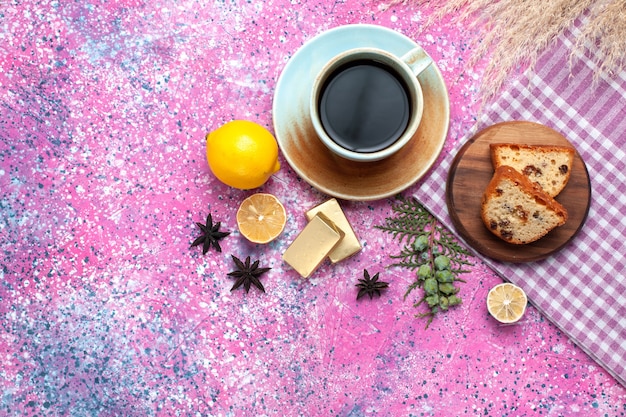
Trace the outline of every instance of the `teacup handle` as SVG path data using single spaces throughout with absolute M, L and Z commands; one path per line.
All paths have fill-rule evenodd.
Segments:
M 419 45 L 405 54 L 401 58 L 411 69 L 414 74 L 418 76 L 432 64 L 432 59 Z

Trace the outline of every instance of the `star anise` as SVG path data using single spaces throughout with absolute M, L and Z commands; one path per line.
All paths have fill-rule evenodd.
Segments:
M 365 295 L 369 295 L 371 300 L 375 294 L 379 296 L 381 295 L 381 290 L 388 288 L 389 284 L 387 282 L 379 281 L 379 273 L 377 273 L 372 277 L 370 277 L 368 270 L 364 270 L 364 279 L 358 279 L 359 283 L 355 285 L 360 289 L 357 296 L 357 300 Z
M 219 229 L 221 225 L 221 221 L 213 224 L 212 214 L 207 215 L 206 225 L 196 221 L 196 225 L 200 228 L 202 234 L 193 241 L 191 248 L 203 244 L 203 254 L 206 254 L 212 246 L 217 252 L 221 252 L 221 248 L 219 242 L 219 240 L 229 235 L 231 232 L 220 232 Z
M 263 292 L 265 292 L 264 286 L 262 284 L 259 279 L 260 276 L 271 269 L 267 267 L 259 268 L 259 260 L 257 260 L 250 265 L 250 256 L 246 257 L 245 263 L 240 260 L 231 254 L 231 256 L 236 265 L 237 270 L 226 274 L 237 279 L 231 290 L 232 291 L 243 285 L 247 294 L 252 284 L 254 284 L 257 288 Z

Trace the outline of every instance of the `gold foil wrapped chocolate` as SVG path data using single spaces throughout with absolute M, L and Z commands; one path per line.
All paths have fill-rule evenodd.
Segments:
M 318 268 L 327 256 L 332 263 L 336 263 L 353 255 L 361 249 L 361 245 L 350 224 L 336 199 L 333 198 L 311 209 L 304 214 L 309 222 L 283 254 L 283 259 L 303 277 L 307 278 Z
M 329 258 L 332 263 L 336 263 L 349 257 L 360 251 L 362 247 L 360 242 L 339 204 L 337 200 L 333 198 L 313 208 L 306 212 L 306 216 L 309 221 L 318 213 L 322 213 L 328 218 L 340 229 L 344 232 L 345 236 L 329 254 Z
M 283 254 L 283 260 L 298 272 L 302 277 L 307 278 L 313 273 L 330 253 L 344 237 L 344 232 L 335 225 L 327 216 L 322 213 L 315 214 L 306 226 L 300 233 Z

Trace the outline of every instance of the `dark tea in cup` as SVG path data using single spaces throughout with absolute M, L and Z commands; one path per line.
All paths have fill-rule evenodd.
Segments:
M 412 105 L 408 88 L 400 75 L 392 68 L 384 63 L 372 60 L 356 60 L 342 65 L 333 72 L 322 87 L 319 103 L 319 115 L 324 129 L 330 138 L 342 147 L 355 152 L 377 152 L 390 146 L 400 138 L 407 128 L 411 114 Z
M 331 152 L 345 159 L 362 162 L 373 162 L 389 157 L 401 149 L 413 138 L 419 126 L 423 112 L 423 93 L 417 76 L 433 62 L 421 47 L 416 47 L 400 57 L 381 49 L 363 47 L 346 51 L 334 57 L 320 70 L 314 82 L 310 98 L 309 107 L 312 124 L 319 139 Z

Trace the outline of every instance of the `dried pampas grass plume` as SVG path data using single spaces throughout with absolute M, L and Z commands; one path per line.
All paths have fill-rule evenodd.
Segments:
M 583 27 L 574 47 L 574 51 L 582 55 L 588 46 L 595 49 L 595 54 L 591 59 L 600 70 L 595 74 L 598 78 L 602 73 L 611 76 L 626 68 L 626 0 L 618 1 L 603 1 L 601 6 L 595 7 L 589 21 Z
M 452 16 L 452 22 L 467 21 L 467 30 L 478 32 L 482 38 L 474 39 L 475 51 L 470 64 L 474 64 L 485 57 L 489 57 L 483 79 L 483 98 L 488 99 L 498 92 L 509 75 L 520 68 L 532 67 L 540 54 L 560 35 L 568 29 L 572 29 L 577 38 L 572 48 L 572 59 L 585 55 L 585 51 L 592 49 L 596 52 L 591 58 L 597 65 L 596 77 L 615 74 L 626 67 L 626 0 L 446 0 L 391 0 L 387 7 L 402 3 L 408 3 L 432 9 L 433 13 L 425 25 L 426 28 L 445 16 Z M 575 23 L 580 29 L 574 30 Z

